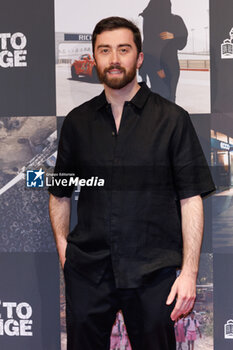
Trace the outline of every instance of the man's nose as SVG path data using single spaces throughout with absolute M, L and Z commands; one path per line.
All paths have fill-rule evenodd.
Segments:
M 109 63 L 114 64 L 118 64 L 120 63 L 118 51 L 116 50 L 112 50 L 110 60 L 112 61 Z

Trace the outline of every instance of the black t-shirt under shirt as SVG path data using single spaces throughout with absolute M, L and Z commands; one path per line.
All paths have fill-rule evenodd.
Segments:
M 131 101 L 125 102 L 118 134 L 110 105 L 106 99 L 104 90 L 100 95 L 72 110 L 64 120 L 60 138 L 55 173 L 74 174 L 81 179 L 104 179 L 104 186 L 82 186 L 77 206 L 78 216 L 78 223 L 68 237 L 67 257 L 76 269 L 94 282 L 98 284 L 111 258 L 116 285 L 120 288 L 132 288 L 140 286 L 146 278 L 162 267 L 180 266 L 182 261 L 182 244 L 180 200 L 197 195 L 205 196 L 215 189 L 206 160 L 188 113 L 177 105 L 150 91 L 144 82 Z M 55 186 L 48 189 L 56 197 L 70 197 L 74 187 Z

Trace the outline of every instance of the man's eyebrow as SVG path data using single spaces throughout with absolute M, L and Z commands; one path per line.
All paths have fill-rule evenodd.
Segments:
M 97 46 L 97 49 L 102 48 L 110 48 L 111 46 L 112 45 L 105 44 L 101 44 Z M 127 43 L 122 43 L 124 44 L 119 44 L 118 47 L 130 47 L 131 49 L 132 45 Z
M 101 48 L 110 47 L 110 45 L 105 44 L 101 44 L 97 46 L 97 49 Z
M 125 44 L 121 44 L 117 46 L 120 47 L 125 47 L 126 46 L 131 48 L 133 46 L 127 43 Z

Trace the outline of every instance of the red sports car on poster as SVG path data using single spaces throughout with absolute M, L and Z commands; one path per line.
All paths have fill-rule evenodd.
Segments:
M 71 66 L 71 73 L 72 79 L 76 79 L 80 77 L 80 76 L 84 76 L 89 77 L 95 81 L 97 80 L 97 76 L 96 69 L 94 64 L 94 60 L 90 54 L 82 54 L 79 59 L 74 61 Z

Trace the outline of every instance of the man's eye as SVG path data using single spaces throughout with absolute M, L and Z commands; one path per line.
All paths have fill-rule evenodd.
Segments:
M 125 48 L 122 48 L 120 51 L 123 53 L 125 53 L 129 51 Z
M 100 51 L 103 53 L 108 53 L 109 51 L 109 49 L 105 48 Z

